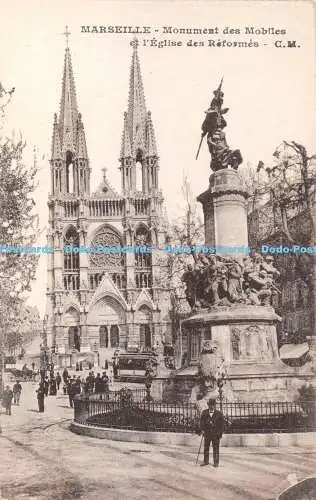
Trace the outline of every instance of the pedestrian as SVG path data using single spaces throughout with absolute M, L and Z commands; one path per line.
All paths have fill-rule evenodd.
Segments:
M 94 390 L 94 376 L 93 378 L 92 373 L 91 371 L 86 379 L 86 383 L 87 391 L 89 394 L 92 394 Z
M 47 375 L 44 380 L 44 390 L 45 396 L 48 396 L 49 386 L 49 381 Z
M 212 441 L 214 467 L 218 467 L 219 463 L 219 450 L 220 440 L 222 436 L 224 430 L 225 422 L 224 416 L 221 412 L 216 409 L 216 402 L 213 398 L 208 401 L 208 409 L 204 410 L 201 415 L 200 425 L 200 429 L 204 436 L 204 461 L 200 466 L 204 466 L 209 464 L 209 452 L 210 444 Z
M 45 390 L 44 384 L 42 381 L 39 385 L 39 388 L 36 390 L 38 403 L 38 408 L 39 412 L 44 412 L 44 408 Z
M 69 377 L 70 379 L 68 371 L 66 368 L 63 371 L 63 372 L 62 376 L 64 384 L 67 385 L 68 381 Z
M 19 380 L 17 380 L 13 387 L 13 392 L 14 404 L 19 405 L 20 398 L 22 390 L 22 387 Z
M 98 382 L 99 386 L 100 400 L 104 399 L 102 395 L 108 394 L 109 390 L 108 381 L 109 380 L 105 372 L 103 372 L 102 376 Z
M 57 393 L 56 379 L 53 377 L 51 377 L 49 384 L 49 394 L 53 396 L 55 396 Z
M 59 392 L 60 385 L 62 380 L 60 375 L 58 371 L 56 375 L 56 381 L 57 389 Z
M 13 396 L 13 392 L 8 385 L 6 388 L 3 392 L 2 397 L 2 405 L 5 409 L 6 410 L 6 414 L 11 416 L 11 408 Z
M 75 382 L 75 395 L 80 395 L 81 393 L 81 378 L 82 377 L 78 376 Z
M 82 378 L 81 385 L 81 393 L 83 397 L 87 397 L 89 395 L 87 383 L 87 380 L 83 379 Z
M 34 373 L 35 369 L 35 364 L 33 361 L 31 365 L 32 366 L 32 370 Z
M 97 394 L 101 394 L 102 390 L 102 385 L 103 385 L 101 380 L 100 373 L 97 373 L 97 376 L 96 376 L 94 385 L 95 389 L 95 393 Z
M 73 399 L 75 395 L 75 391 L 76 389 L 75 384 L 76 386 L 76 380 L 74 375 L 73 378 L 69 380 L 67 387 L 67 390 L 69 398 L 69 404 L 72 409 L 73 407 Z

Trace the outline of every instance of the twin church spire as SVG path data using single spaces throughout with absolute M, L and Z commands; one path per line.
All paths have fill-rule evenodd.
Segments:
M 70 50 L 68 46 L 68 28 L 66 28 L 67 45 L 65 51 L 62 84 L 62 91 L 59 116 L 55 115 L 54 119 L 51 162 L 52 170 L 52 188 L 54 196 L 59 193 L 90 194 L 90 172 L 84 128 L 78 108 Z M 158 160 L 156 144 L 151 114 L 146 108 L 144 92 L 137 47 L 138 43 L 136 39 L 131 44 L 133 48 L 132 60 L 130 71 L 128 109 L 124 116 L 124 120 L 120 160 L 120 166 L 123 192 L 128 193 L 137 191 L 137 178 L 141 175 L 141 192 L 149 193 L 158 188 Z
M 157 150 L 153 126 L 150 111 L 147 111 L 146 106 L 142 79 L 138 54 L 138 43 L 135 38 L 132 43 L 133 48 L 132 61 L 130 71 L 129 89 L 128 110 L 124 115 L 124 122 L 120 160 L 121 164 L 122 187 L 123 191 L 127 192 L 136 190 L 136 176 L 141 174 L 142 180 L 142 192 L 147 193 L 158 188 L 158 159 Z
M 81 194 L 89 194 L 90 190 L 90 172 L 84 128 L 78 108 L 76 94 L 70 51 L 67 38 L 67 45 L 65 50 L 63 76 L 62 81 L 62 94 L 61 96 L 59 118 L 55 113 L 54 119 L 51 162 L 52 174 L 52 190 L 54 195 L 58 195 L 59 193 L 80 195 Z M 69 35 L 67 27 L 65 35 Z

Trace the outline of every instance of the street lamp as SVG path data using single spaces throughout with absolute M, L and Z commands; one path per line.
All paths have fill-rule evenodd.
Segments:
M 46 314 L 44 315 L 43 324 L 43 343 L 46 350 L 47 348 L 47 333 L 48 315 Z

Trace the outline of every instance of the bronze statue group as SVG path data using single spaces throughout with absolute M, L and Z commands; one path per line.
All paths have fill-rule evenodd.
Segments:
M 245 257 L 241 260 L 228 255 L 206 254 L 201 253 L 194 255 L 195 263 L 188 265 L 186 270 L 182 277 L 182 281 L 186 284 L 186 297 L 189 304 L 193 309 L 205 308 L 212 306 L 228 306 L 239 303 L 251 305 L 255 305 L 270 306 L 272 297 L 278 290 L 274 282 L 279 273 L 273 264 L 273 257 L 269 256 L 265 257 L 257 253 Z

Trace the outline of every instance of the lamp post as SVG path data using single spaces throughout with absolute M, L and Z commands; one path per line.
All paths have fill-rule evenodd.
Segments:
M 48 369 L 49 359 L 48 353 L 47 338 L 47 329 L 48 315 L 46 314 L 44 315 L 43 324 L 43 345 L 41 345 L 40 350 L 40 372 L 42 381 L 45 379 L 47 370 Z

